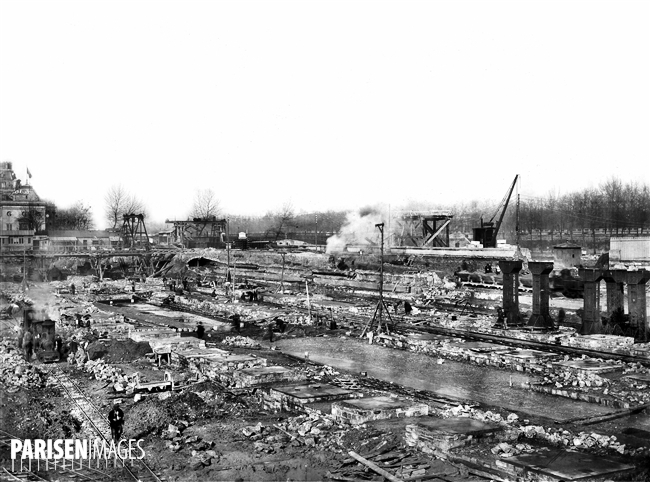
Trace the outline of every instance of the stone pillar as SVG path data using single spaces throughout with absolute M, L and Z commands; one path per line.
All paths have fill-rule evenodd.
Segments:
M 607 312 L 610 316 L 619 308 L 624 312 L 624 285 L 626 281 L 626 275 L 627 271 L 623 270 L 607 270 L 603 272 L 603 278 L 606 284 L 607 302 Z
M 522 260 L 513 260 L 511 261 L 499 261 L 499 266 L 503 275 L 503 308 L 507 323 L 511 326 L 519 323 L 518 287 L 519 283 L 518 275 L 522 267 Z
M 628 292 L 628 305 L 630 325 L 639 328 L 638 337 L 645 341 L 648 337 L 649 328 L 647 317 L 646 284 L 650 277 L 650 271 L 644 270 L 626 271 L 626 277 Z
M 582 335 L 602 333 L 602 323 L 600 317 L 600 298 L 599 283 L 602 276 L 602 271 L 598 269 L 588 268 L 580 268 L 579 275 L 584 284 L 584 294 L 583 317 L 580 333 Z
M 537 262 L 529 261 L 528 268 L 531 272 L 533 276 L 532 315 L 527 325 L 543 328 L 553 328 L 554 324 L 553 320 L 550 316 L 549 305 L 550 296 L 549 275 L 552 271 L 554 266 L 553 262 Z

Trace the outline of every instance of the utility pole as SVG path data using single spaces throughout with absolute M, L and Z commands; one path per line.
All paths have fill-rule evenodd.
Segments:
M 362 332 L 361 337 L 365 335 L 367 331 L 372 330 L 375 321 L 377 321 L 377 329 L 380 333 L 383 328 L 388 335 L 390 332 L 390 328 L 387 322 L 384 328 L 383 323 L 383 310 L 385 310 L 392 325 L 393 321 L 384 299 L 383 294 L 383 274 L 384 252 L 384 223 L 379 223 L 374 226 L 379 229 L 381 237 L 380 258 L 380 269 L 379 292 L 379 299 L 373 318 L 368 323 Z
M 27 273 L 26 268 L 26 245 L 24 248 L 23 273 L 22 287 L 21 285 L 21 287 L 23 292 L 27 291 L 27 281 L 26 277 Z
M 284 279 L 285 263 L 285 259 L 286 253 L 282 252 L 284 253 L 280 253 L 282 257 L 282 267 L 281 276 L 280 291 L 283 295 L 284 291 Z
M 318 213 L 316 213 L 315 218 L 315 239 L 314 244 L 317 245 L 318 245 Z

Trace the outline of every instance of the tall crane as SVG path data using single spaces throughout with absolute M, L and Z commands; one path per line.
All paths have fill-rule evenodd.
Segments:
M 504 216 L 512 194 L 518 179 L 518 175 L 516 175 L 511 185 L 506 194 L 498 206 L 496 211 L 489 221 L 484 222 L 482 216 L 480 221 L 481 223 L 480 227 L 473 228 L 473 241 L 480 241 L 485 248 L 495 248 L 497 245 L 497 235 L 501 226 Z M 498 221 L 494 222 L 498 215 Z

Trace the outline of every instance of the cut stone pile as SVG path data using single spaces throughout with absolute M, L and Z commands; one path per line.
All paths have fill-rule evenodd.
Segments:
M 552 369 L 544 369 L 544 377 L 539 381 L 543 385 L 552 385 L 557 388 L 565 388 L 581 392 L 600 392 L 613 398 L 638 404 L 650 403 L 650 382 L 634 380 L 626 377 L 613 380 L 596 374 L 564 370 L 560 371 Z M 639 364 L 610 360 L 594 359 L 602 363 L 611 365 L 613 369 L 624 366 L 623 374 L 649 374 L 650 370 Z
M 256 341 L 248 337 L 240 336 L 229 336 L 224 339 L 221 343 L 225 345 L 243 348 L 259 349 L 261 345 Z
M 121 369 L 111 366 L 101 359 L 96 360 L 88 360 L 83 366 L 84 370 L 92 374 L 97 380 L 110 381 L 117 384 L 117 382 L 122 383 L 129 383 L 129 379 L 125 378 Z
M 28 363 L 19 351 L 15 349 L 15 345 L 10 340 L 4 339 L 0 342 L 0 386 L 4 387 L 8 392 L 12 393 L 22 388 L 26 388 L 35 389 L 43 387 L 45 383 L 45 379 L 42 373 L 34 366 Z
M 541 448 L 534 448 L 527 444 L 519 444 L 511 445 L 506 442 L 502 442 L 497 445 L 491 449 L 492 453 L 501 457 L 504 458 L 515 456 L 524 453 L 531 453 L 538 452 L 542 449 L 549 449 L 545 447 Z
M 566 337 L 561 340 L 561 345 L 601 351 L 620 353 L 629 353 L 634 343 L 634 338 L 621 336 L 597 334 L 599 335 L 585 335 Z
M 568 387 L 569 388 L 599 388 L 608 386 L 611 382 L 610 380 L 593 373 L 576 372 L 565 370 L 556 372 L 549 370 L 546 376 L 542 379 L 541 383 L 546 385 L 553 384 L 558 388 Z

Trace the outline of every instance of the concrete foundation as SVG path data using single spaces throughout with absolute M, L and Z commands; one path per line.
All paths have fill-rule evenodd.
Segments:
M 620 365 L 616 365 L 610 364 L 600 361 L 588 359 L 583 360 L 572 360 L 553 363 L 557 367 L 577 372 L 602 374 L 612 372 L 620 371 L 624 368 Z
M 364 398 L 360 399 L 335 402 L 332 405 L 332 413 L 339 422 L 347 422 L 355 425 L 364 423 L 375 420 L 406 417 L 415 417 L 428 415 L 428 405 L 390 397 L 380 396 L 381 397 Z
M 166 329 L 145 329 L 137 330 L 133 329 L 129 330 L 129 338 L 137 342 L 148 341 L 157 339 L 162 338 L 180 338 L 180 333 L 173 329 Z
M 549 280 L 549 275 L 553 269 L 553 262 L 537 262 L 529 261 L 528 267 L 533 276 L 533 282 L 532 309 L 533 313 L 529 319 L 528 326 L 553 329 L 554 323 L 550 315 L 549 306 L 550 293 Z
M 497 466 L 518 480 L 533 481 L 587 481 L 604 480 L 615 476 L 619 477 L 634 469 L 633 465 L 625 464 L 603 456 L 579 452 L 572 452 L 562 449 L 553 449 L 553 450 L 523 455 L 502 459 L 496 461 Z
M 521 260 L 509 260 L 507 261 L 499 261 L 499 266 L 503 274 L 503 309 L 507 324 L 511 326 L 519 324 L 519 310 L 518 299 L 519 273 L 523 265 Z
M 244 388 L 256 386 L 260 386 L 275 383 L 283 383 L 306 380 L 306 376 L 302 373 L 296 372 L 288 368 L 277 366 L 262 366 L 258 367 L 240 370 L 232 372 L 232 380 L 236 388 Z
M 205 341 L 194 337 L 162 337 L 149 340 L 148 341 L 154 352 L 166 351 L 167 352 L 173 352 L 181 350 L 190 350 L 205 349 L 206 347 Z
M 296 384 L 281 386 L 275 386 L 270 388 L 269 392 L 263 395 L 263 399 L 265 408 L 277 410 L 285 410 L 289 411 L 304 408 L 305 405 L 313 403 L 326 402 L 349 399 L 358 397 L 360 393 L 327 384 L 304 383 L 306 384 Z
M 232 387 L 234 384 L 233 375 L 236 371 L 266 366 L 267 360 L 263 358 L 254 357 L 249 355 L 236 355 L 222 350 L 211 348 L 213 349 L 191 350 L 186 350 L 172 353 L 172 362 L 178 364 L 181 368 L 227 385 Z
M 446 419 L 430 418 L 406 426 L 404 439 L 406 444 L 425 453 L 442 456 L 454 449 L 467 446 L 480 440 L 493 439 L 497 433 L 503 430 L 497 425 L 489 424 L 468 418 L 452 418 Z
M 583 318 L 580 333 L 584 335 L 591 334 L 602 333 L 602 323 L 600 317 L 600 297 L 599 282 L 602 277 L 601 270 L 591 268 L 587 269 L 581 268 L 579 271 L 579 276 L 584 282 L 584 295 Z

